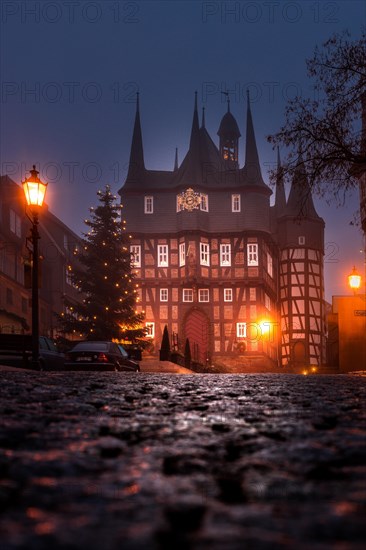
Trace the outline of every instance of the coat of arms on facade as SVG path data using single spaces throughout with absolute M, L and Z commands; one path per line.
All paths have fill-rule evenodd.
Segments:
M 201 197 L 200 193 L 196 192 L 191 188 L 188 188 L 177 196 L 178 205 L 180 210 L 186 210 L 191 211 L 200 207 Z

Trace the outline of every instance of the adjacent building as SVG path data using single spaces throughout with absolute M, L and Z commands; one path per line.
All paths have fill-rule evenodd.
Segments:
M 240 128 L 227 103 L 227 110 L 218 126 L 218 146 L 214 143 L 205 126 L 204 109 L 200 124 L 196 94 L 188 152 L 179 166 L 176 156 L 173 170 L 149 170 L 145 165 L 138 97 L 132 141 L 128 174 L 120 193 L 127 228 L 131 235 L 131 252 L 139 290 L 139 307 L 145 314 L 147 330 L 157 353 L 160 347 L 164 325 L 168 327 L 173 346 L 183 350 L 188 337 L 193 359 L 203 364 L 210 363 L 240 368 L 252 365 L 271 368 L 293 366 L 321 365 L 325 363 L 325 324 L 323 266 L 324 244 L 324 223 L 315 210 L 305 172 L 299 168 L 296 174 L 287 200 L 279 166 L 274 206 L 270 205 L 271 190 L 262 177 L 250 104 L 248 96 L 245 138 L 245 164 L 239 167 Z
M 31 332 L 31 256 L 30 229 L 31 224 L 26 215 L 25 199 L 22 188 L 7 176 L 0 176 L 0 332 Z M 60 220 L 49 211 L 46 204 L 42 208 L 39 226 L 40 238 L 40 289 L 39 293 L 40 307 L 40 334 L 55 337 L 57 333 L 57 323 L 56 314 L 60 314 L 64 309 L 63 300 L 64 296 L 76 301 L 80 299 L 80 293 L 74 288 L 69 273 L 76 261 L 75 254 L 80 244 L 80 238 Z

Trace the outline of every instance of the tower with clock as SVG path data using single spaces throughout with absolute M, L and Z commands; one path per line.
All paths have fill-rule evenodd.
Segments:
M 149 170 L 145 165 L 138 96 L 128 172 L 124 185 L 119 191 L 128 231 L 131 235 L 131 256 L 139 290 L 138 308 L 144 312 L 146 325 L 153 350 L 158 354 L 165 324 L 172 339 L 172 347 L 182 351 L 188 337 L 193 360 L 202 365 L 214 364 L 229 372 L 241 372 L 255 368 L 270 369 L 292 365 L 299 368 L 308 364 L 322 364 L 324 360 L 323 240 L 324 224 L 311 203 L 303 218 L 295 212 L 306 177 L 298 173 L 298 182 L 294 182 L 287 202 L 282 180 L 278 180 L 274 205 L 270 204 L 271 190 L 262 177 L 248 95 L 245 140 L 245 164 L 240 168 L 238 158 L 240 131 L 229 104 L 218 129 L 219 143 L 218 148 L 206 130 L 204 116 L 200 126 L 196 93 L 189 148 L 181 164 L 176 161 L 172 171 Z M 306 317 L 307 321 L 297 328 L 296 323 Z M 297 270 L 297 279 L 292 278 L 291 270 Z M 316 297 L 310 295 L 316 287 Z

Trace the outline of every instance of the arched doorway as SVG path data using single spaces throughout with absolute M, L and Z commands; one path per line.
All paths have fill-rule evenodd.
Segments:
M 293 344 L 293 362 L 299 364 L 305 364 L 306 360 L 306 352 L 305 343 L 302 341 L 298 341 Z
M 192 360 L 205 364 L 209 355 L 209 322 L 207 316 L 201 311 L 197 309 L 192 309 L 187 315 L 184 324 L 184 330 L 185 338 L 189 339 Z

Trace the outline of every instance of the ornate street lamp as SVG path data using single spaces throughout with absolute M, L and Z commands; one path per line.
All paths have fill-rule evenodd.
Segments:
M 46 190 L 48 184 L 41 181 L 38 176 L 39 173 L 33 164 L 33 168 L 30 172 L 31 176 L 25 180 L 22 184 L 26 200 L 31 216 L 27 215 L 32 224 L 31 232 L 32 252 L 33 263 L 32 270 L 32 367 L 39 370 L 40 369 L 39 354 L 39 309 L 38 286 L 39 261 L 38 242 L 40 238 L 38 227 L 39 221 L 38 216 L 44 201 Z
M 354 266 L 352 271 L 348 277 L 348 282 L 349 286 L 353 291 L 355 295 L 358 289 L 359 291 L 359 289 L 361 285 L 361 277 Z

